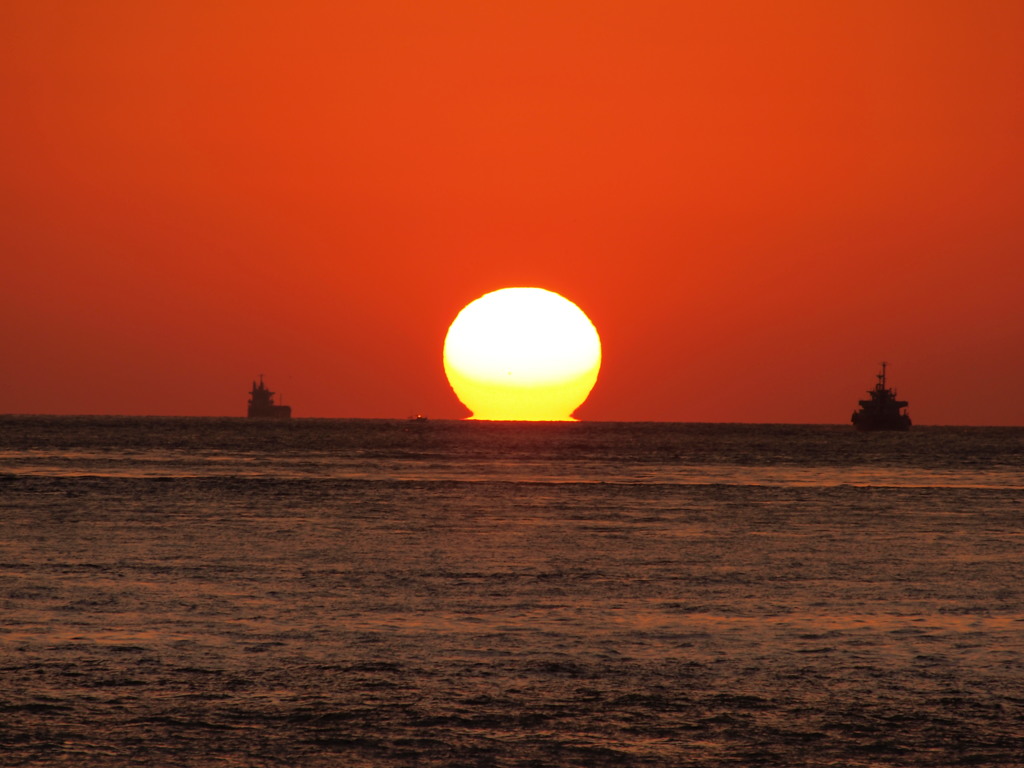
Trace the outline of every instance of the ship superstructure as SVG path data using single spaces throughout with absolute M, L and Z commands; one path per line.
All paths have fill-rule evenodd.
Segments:
M 905 409 L 909 406 L 908 401 L 897 400 L 897 392 L 886 385 L 886 362 L 881 362 L 881 373 L 876 375 L 877 382 L 874 388 L 868 391 L 869 399 L 859 401 L 860 409 L 852 414 L 851 421 L 858 430 L 908 430 L 911 425 L 911 420 Z
M 258 383 L 254 380 L 248 403 L 248 418 L 262 418 L 285 419 L 291 418 L 291 407 L 286 405 L 278 405 L 273 402 L 275 393 L 265 386 L 262 373 Z

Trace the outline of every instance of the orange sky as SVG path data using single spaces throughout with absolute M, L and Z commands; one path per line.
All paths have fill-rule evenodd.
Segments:
M 465 2 L 169 3 L 8 0 L 0 5 L 0 320 L 0 412 L 243 415 L 249 382 L 262 371 L 299 417 L 464 417 L 443 373 L 441 351 L 447 327 L 466 302 L 497 288 L 532 284 L 562 293 L 587 311 L 602 336 L 605 366 L 579 417 L 594 419 L 845 423 L 884 358 L 916 424 L 1024 424 L 1024 4 L 1017 2 L 599 2 Z

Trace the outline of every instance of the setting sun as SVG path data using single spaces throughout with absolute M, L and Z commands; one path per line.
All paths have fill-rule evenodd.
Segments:
M 596 381 L 601 362 L 601 343 L 596 329 L 584 312 L 572 302 L 556 293 L 542 289 L 518 287 L 499 290 L 482 296 L 463 308 L 450 327 L 445 341 L 443 357 L 446 375 L 459 400 L 471 410 L 473 419 L 543 421 L 571 420 L 573 412 L 585 401 Z

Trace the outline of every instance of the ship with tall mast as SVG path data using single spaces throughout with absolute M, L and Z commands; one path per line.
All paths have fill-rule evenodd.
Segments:
M 250 393 L 247 416 L 253 418 L 291 419 L 291 406 L 275 404 L 274 397 L 275 393 L 266 387 L 263 380 L 263 374 L 260 374 L 259 382 L 254 381 Z
M 876 375 L 877 381 L 875 387 L 868 391 L 869 399 L 859 401 L 860 409 L 852 413 L 851 422 L 858 430 L 871 431 L 887 430 L 892 431 L 904 431 L 910 429 L 911 421 L 906 409 L 910 403 L 897 399 L 896 389 L 888 388 L 886 381 L 886 362 L 881 362 L 881 373 Z

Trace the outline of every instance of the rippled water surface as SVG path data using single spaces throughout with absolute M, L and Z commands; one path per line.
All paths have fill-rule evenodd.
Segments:
M 1024 753 L 1024 429 L 921 428 L 898 434 L 860 434 L 843 427 L 639 424 L 511 424 L 321 420 L 264 423 L 241 420 L 2 417 L 0 421 L 0 765 L 167 766 L 1021 766 Z

